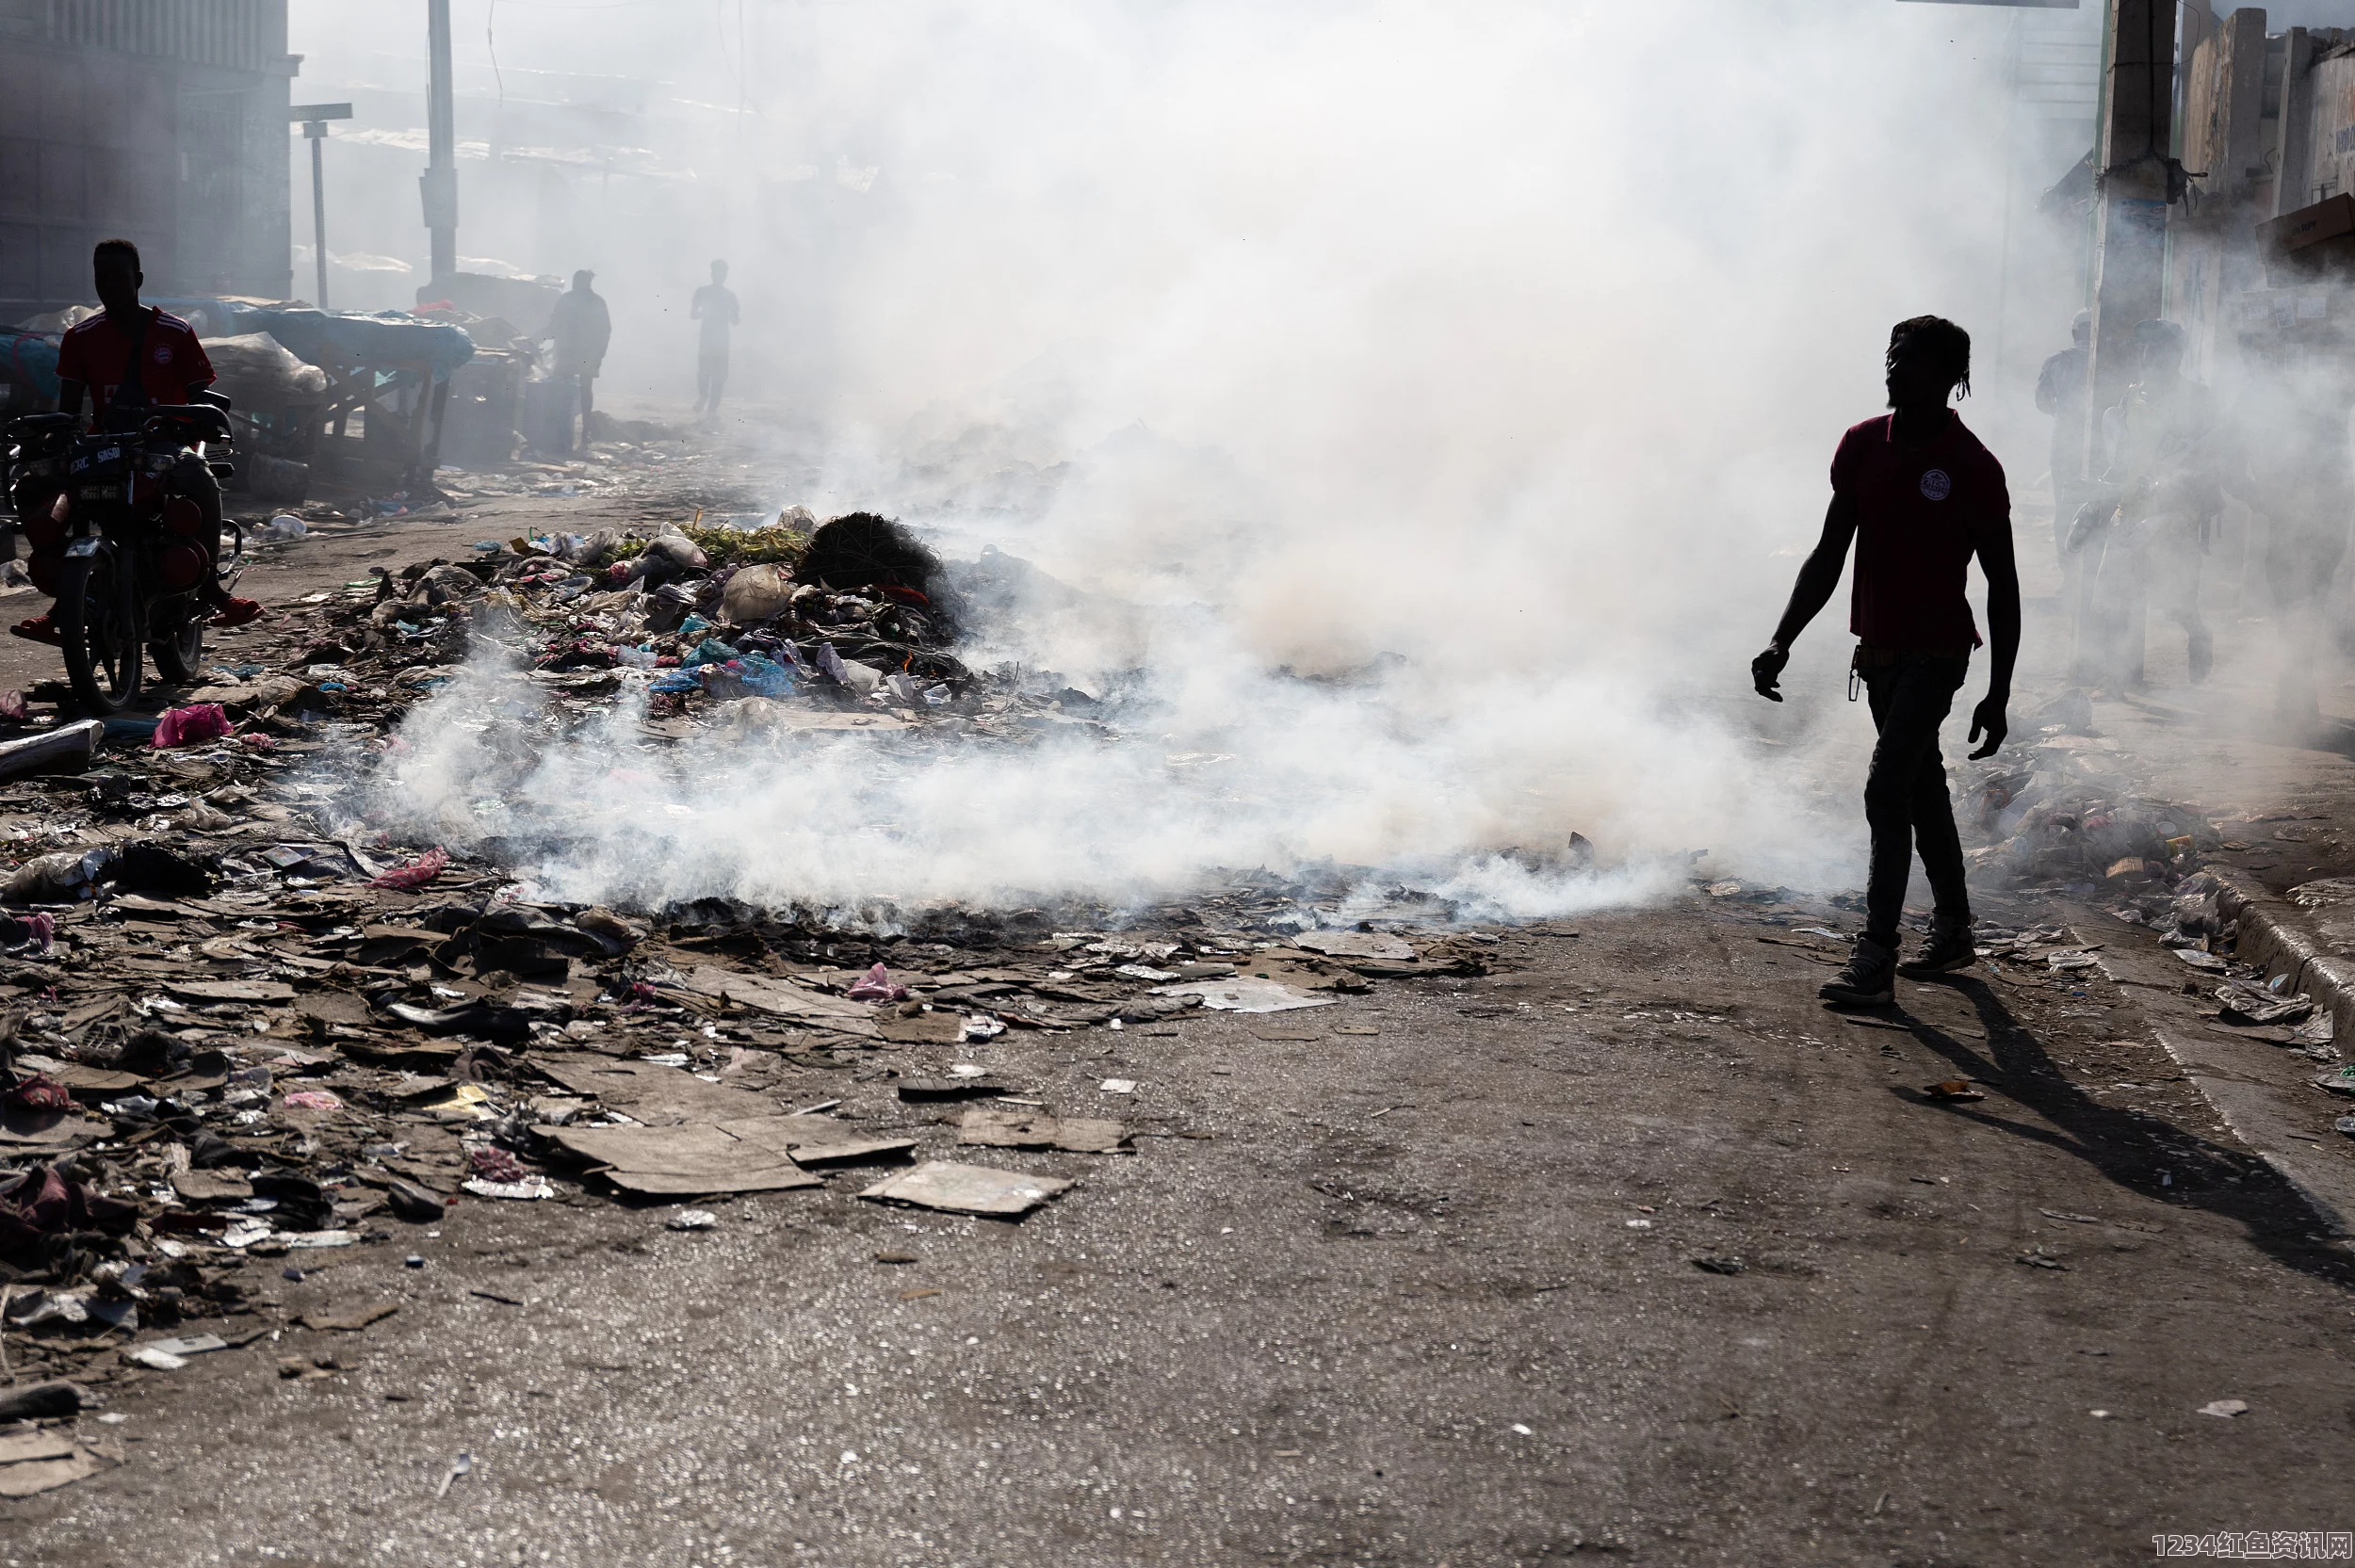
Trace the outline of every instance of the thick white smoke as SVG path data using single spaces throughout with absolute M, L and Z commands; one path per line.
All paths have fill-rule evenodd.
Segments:
M 1334 859 L 1478 884 L 1492 909 L 1529 914 L 1658 891 L 1697 849 L 1733 875 L 1841 887 L 1860 880 L 1851 778 L 1822 770 L 1817 720 L 1849 762 L 1865 720 L 1824 703 L 1846 645 L 1838 602 L 1802 645 L 1795 703 L 1774 710 L 1747 694 L 1745 674 L 1822 514 L 1825 464 L 1842 428 L 1879 408 L 1879 350 L 1891 320 L 1938 311 L 1988 336 L 1999 281 L 2002 12 L 1865 0 L 1828 4 L 1252 6 L 758 7 L 734 58 L 628 7 L 579 18 L 500 8 L 501 58 L 548 69 L 671 75 L 677 95 L 751 106 L 703 129 L 748 321 L 737 350 L 782 423 L 824 430 L 815 486 L 779 472 L 777 502 L 901 511 L 960 549 L 989 540 L 1134 612 L 982 630 L 1094 691 L 1113 672 L 1144 671 L 1129 745 L 917 751 L 895 745 L 695 747 L 675 775 L 634 761 L 616 778 L 611 736 L 546 755 L 534 792 L 598 821 L 661 822 L 550 858 L 538 872 L 574 897 L 718 893 L 804 901 L 1137 893 L 1180 885 L 1199 868 Z M 419 707 L 390 800 L 418 831 L 472 821 L 469 749 L 495 687 L 487 676 Z M 593 237 L 620 336 L 680 331 L 647 301 L 685 293 L 722 239 L 620 224 Z M 780 201 L 780 170 L 879 169 L 852 217 Z M 1560 847 L 1574 830 L 1596 841 L 1613 880 L 1534 879 L 1486 851 Z M 1974 404 L 1964 411 L 2026 482 L 2042 453 Z M 1397 654 L 1374 687 L 1271 676 L 1343 672 Z M 1172 768 L 1165 755 L 1207 751 L 1234 762 Z

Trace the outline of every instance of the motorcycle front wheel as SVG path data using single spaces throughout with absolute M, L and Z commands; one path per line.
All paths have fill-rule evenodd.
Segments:
M 149 645 L 159 679 L 168 684 L 185 684 L 194 679 L 203 660 L 203 622 L 194 618 L 195 606 L 187 606 L 189 618 L 175 630 L 154 639 Z
M 118 712 L 137 700 L 142 686 L 142 653 L 136 612 L 109 558 L 71 558 L 63 563 L 55 613 L 63 642 L 64 661 L 72 687 L 86 711 L 101 717 Z

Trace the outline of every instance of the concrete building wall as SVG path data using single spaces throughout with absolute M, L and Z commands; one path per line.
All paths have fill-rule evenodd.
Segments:
M 2355 40 L 2342 33 L 2316 35 L 2319 43 L 2301 87 L 2308 105 L 2307 121 L 2306 184 L 2293 208 L 2355 189 Z
M 116 234 L 138 243 L 152 293 L 240 293 L 282 299 L 290 289 L 287 111 L 297 59 L 286 53 L 285 0 L 0 0 L 0 321 L 89 299 L 90 247 Z

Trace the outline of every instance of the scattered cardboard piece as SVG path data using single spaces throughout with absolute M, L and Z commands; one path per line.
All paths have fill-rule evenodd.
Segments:
M 8 1154 L 64 1154 L 112 1134 L 110 1122 L 63 1113 L 10 1110 L 0 1114 L 0 1151 Z
M 568 1091 L 596 1099 L 648 1127 L 751 1119 L 774 1114 L 771 1101 L 751 1091 L 708 1082 L 681 1068 L 637 1060 L 592 1057 L 535 1059 L 532 1066 Z
M 876 1024 L 869 1005 L 771 978 L 740 974 L 701 964 L 686 978 L 687 988 L 699 994 L 720 998 L 812 1026 L 870 1038 L 876 1037 Z
M 816 1115 L 788 1116 L 766 1117 L 718 1123 L 721 1131 L 761 1148 L 784 1151 L 802 1166 L 849 1163 L 907 1155 L 918 1145 L 915 1138 L 870 1135 L 830 1118 Z
M 962 1118 L 959 1141 L 964 1144 L 1025 1149 L 1057 1149 L 1069 1152 L 1111 1154 L 1131 1152 L 1127 1125 L 1113 1120 L 1065 1118 L 1029 1113 L 1008 1107 L 991 1106 L 967 1108 Z
M 71 1433 L 60 1429 L 36 1430 L 0 1434 L 0 1498 L 24 1498 L 83 1479 L 110 1468 L 113 1463 L 84 1447 Z
M 1339 929 L 1302 932 L 1292 939 L 1295 946 L 1335 957 L 1412 962 L 1419 957 L 1417 949 L 1404 940 L 1390 933 Z
M 284 982 L 264 980 L 169 980 L 162 988 L 174 996 L 202 1000 L 255 1002 L 292 1001 L 298 994 L 292 986 Z
M 1206 1008 L 1222 1010 L 1260 1013 L 1335 1005 L 1337 997 L 1313 995 L 1275 980 L 1239 976 L 1230 978 L 1182 982 L 1155 988 L 1156 994 L 1199 994 Z
M 929 1160 L 907 1172 L 894 1176 L 857 1194 L 863 1199 L 982 1216 L 1021 1218 L 1074 1185 L 1072 1181 L 985 1167 Z
M 777 1190 L 823 1185 L 822 1179 L 801 1169 L 787 1151 L 734 1136 L 708 1123 L 657 1127 L 540 1128 L 540 1133 L 576 1156 L 605 1167 L 599 1173 L 621 1188 L 652 1195 L 690 1196 L 721 1193 Z
M 250 1182 L 240 1176 L 211 1170 L 189 1170 L 175 1173 L 171 1178 L 171 1186 L 180 1197 L 190 1202 L 203 1203 L 242 1201 L 253 1197 L 253 1190 Z

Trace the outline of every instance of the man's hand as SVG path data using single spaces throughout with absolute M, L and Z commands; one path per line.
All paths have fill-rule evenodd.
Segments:
M 1789 650 L 1778 642 L 1769 644 L 1766 650 L 1752 659 L 1751 670 L 1754 687 L 1758 693 L 1771 701 L 1779 702 L 1784 701 L 1778 688 L 1778 679 L 1790 657 Z
M 1984 743 L 1967 754 L 1970 760 L 1979 760 L 1994 755 L 2007 736 L 2007 694 L 1991 693 L 1974 708 L 1968 740 L 1976 741 L 1985 734 Z

